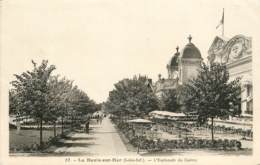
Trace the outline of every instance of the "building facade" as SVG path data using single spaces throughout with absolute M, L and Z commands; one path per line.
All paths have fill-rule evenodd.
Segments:
M 163 94 L 165 90 L 175 89 L 179 86 L 185 83 L 190 79 L 196 77 L 201 66 L 202 59 L 200 51 L 195 45 L 191 42 L 192 38 L 190 35 L 188 38 L 188 42 L 183 49 L 179 53 L 179 47 L 176 48 L 176 52 L 171 58 L 168 64 L 167 63 L 168 78 L 162 78 L 160 74 L 159 77 L 158 81 L 153 84 L 153 89 L 157 96 L 160 98 Z
M 241 97 L 240 95 L 241 102 L 241 116 L 252 117 L 253 113 L 253 95 L 252 72 L 252 41 L 251 37 L 247 37 L 242 35 L 237 35 L 229 39 L 225 37 L 220 36 L 216 36 L 213 41 L 208 51 L 208 59 L 210 63 L 221 63 L 226 65 L 230 76 L 230 80 L 233 80 L 239 77 L 241 78 Z

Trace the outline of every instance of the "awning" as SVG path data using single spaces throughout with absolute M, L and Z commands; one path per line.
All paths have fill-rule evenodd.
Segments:
M 150 115 L 159 115 L 167 117 L 183 117 L 187 116 L 183 113 L 178 113 L 166 111 L 153 111 L 148 114 Z
M 132 119 L 134 120 L 129 120 L 126 122 L 131 123 L 136 123 L 145 124 L 149 124 L 154 123 L 152 121 L 144 119 Z

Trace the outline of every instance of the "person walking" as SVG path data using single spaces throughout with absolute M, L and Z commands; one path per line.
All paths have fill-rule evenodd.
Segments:
M 99 117 L 100 119 L 99 115 L 97 115 L 96 120 L 97 120 L 97 124 L 99 124 Z
M 89 120 L 88 120 L 85 125 L 85 129 L 86 133 L 89 133 Z
M 100 124 L 102 124 L 103 116 L 102 114 L 100 117 L 100 122 L 99 120 Z

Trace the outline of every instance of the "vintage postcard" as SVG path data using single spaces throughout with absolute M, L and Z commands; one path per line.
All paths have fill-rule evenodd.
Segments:
M 237 164 L 260 165 L 259 138 L 259 129 L 258 82 L 260 31 L 260 0 L 217 1 L 192 0 L 120 0 L 11 0 L 0 0 L 1 17 L 0 46 L 1 106 L 0 165 L 25 164 L 80 164 L 119 164 L 159 164 Z

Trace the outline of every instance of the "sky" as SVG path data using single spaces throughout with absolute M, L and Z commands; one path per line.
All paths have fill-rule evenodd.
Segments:
M 14 79 L 13 74 L 18 74 L 33 67 L 30 61 L 34 59 L 38 63 L 47 58 L 50 64 L 54 64 L 57 68 L 53 74 L 59 74 L 73 80 L 75 84 L 97 102 L 106 101 L 109 93 L 113 88 L 113 84 L 124 78 L 129 78 L 137 74 L 146 75 L 156 81 L 159 73 L 164 77 L 167 77 L 166 65 L 175 52 L 176 45 L 182 49 L 188 42 L 187 38 L 189 34 L 193 37 L 192 42 L 199 48 L 204 59 L 207 57 L 207 52 L 215 36 L 221 34 L 221 28 L 215 29 L 222 16 L 222 11 L 225 7 L 225 36 L 229 38 L 239 34 L 253 37 L 260 34 L 256 27 L 260 27 L 260 0 L 254 0 L 177 0 L 55 0 L 27 0 L 21 1 L 10 0 L 1 2 L 1 75 L 5 85 Z

